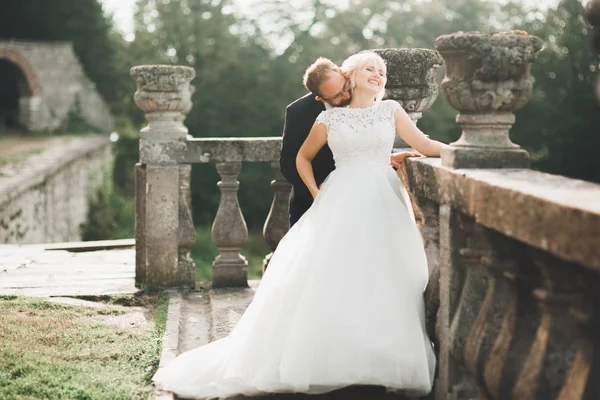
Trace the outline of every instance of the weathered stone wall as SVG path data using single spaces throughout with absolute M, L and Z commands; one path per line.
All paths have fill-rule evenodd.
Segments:
M 462 128 L 461 138 L 442 150 L 441 159 L 406 160 L 406 178 L 415 202 L 425 215 L 423 236 L 430 249 L 428 258 L 433 269 L 426 295 L 428 332 L 435 332 L 438 368 L 434 395 L 436 399 L 538 399 L 600 399 L 599 361 L 600 281 L 600 185 L 530 170 L 528 153 L 510 141 L 509 131 L 515 119 L 514 111 L 524 106 L 531 96 L 533 84 L 530 70 L 535 54 L 541 47 L 540 40 L 521 32 L 506 32 L 492 35 L 475 32 L 460 32 L 438 38 L 435 44 L 447 64 L 442 89 L 447 101 L 459 111 L 457 122 Z
M 36 131 L 45 130 L 52 131 L 57 129 L 67 121 L 70 112 L 74 112 L 91 126 L 107 132 L 113 128 L 113 122 L 108 106 L 96 91 L 94 83 L 86 76 L 80 63 L 73 51 L 72 44 L 67 42 L 40 42 L 0 41 L 0 59 L 15 63 L 22 71 L 26 78 L 28 87 L 21 95 L 20 102 L 20 116 L 21 124 L 28 129 Z
M 50 148 L 41 153 L 31 156 L 19 165 L 0 169 L 0 244 L 20 244 L 81 241 L 80 224 L 87 220 L 89 196 L 93 195 L 103 180 L 103 173 L 112 161 L 111 146 L 109 141 L 103 137 L 94 136 L 74 139 L 65 145 Z

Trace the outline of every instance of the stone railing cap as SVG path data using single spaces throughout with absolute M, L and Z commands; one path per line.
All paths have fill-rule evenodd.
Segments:
M 538 248 L 565 260 L 579 263 L 600 272 L 600 191 L 600 185 L 588 182 L 526 169 L 451 169 L 440 166 L 440 159 L 426 158 L 419 160 L 407 160 L 407 170 L 412 189 L 418 195 L 440 204 L 447 204 L 474 218 L 476 222 L 510 237 Z
M 543 42 L 540 38 L 530 35 L 524 31 L 511 31 L 492 33 L 486 33 L 474 31 L 470 32 L 458 32 L 441 36 L 436 39 L 434 45 L 436 49 L 440 51 L 449 50 L 479 50 L 491 46 L 511 48 L 514 47 L 533 47 L 533 54 L 543 48 Z

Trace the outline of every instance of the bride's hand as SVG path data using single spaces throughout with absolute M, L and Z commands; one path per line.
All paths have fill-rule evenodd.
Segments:
M 419 153 L 415 152 L 403 152 L 399 153 L 395 153 L 390 156 L 390 165 L 395 168 L 400 168 L 405 159 L 411 157 L 423 157 L 423 155 Z

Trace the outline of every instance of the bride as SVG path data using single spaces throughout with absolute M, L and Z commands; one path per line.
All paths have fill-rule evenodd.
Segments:
M 435 356 L 425 330 L 423 292 L 428 282 L 428 270 L 423 245 L 406 191 L 388 161 L 396 133 L 416 150 L 427 156 L 438 156 L 444 144 L 431 140 L 418 129 L 396 101 L 382 100 L 386 78 L 386 64 L 375 52 L 362 52 L 349 57 L 340 68 L 352 80 L 352 100 L 347 107 L 330 109 L 321 113 L 297 156 L 297 170 L 316 201 L 280 242 L 261 281 L 252 302 L 229 336 L 182 354 L 158 372 L 153 378 L 157 386 L 185 398 L 208 399 L 282 392 L 318 394 L 353 385 L 383 385 L 390 391 L 407 391 L 425 394 L 431 390 L 435 365 Z M 325 143 L 329 144 L 337 167 L 319 189 L 316 185 L 310 161 Z

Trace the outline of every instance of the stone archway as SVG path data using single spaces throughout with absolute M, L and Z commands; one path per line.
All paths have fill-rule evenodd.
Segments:
M 20 128 L 29 129 L 32 127 L 33 119 L 35 112 L 40 101 L 40 87 L 35 75 L 30 65 L 25 58 L 15 51 L 10 49 L 0 49 L 0 131 L 13 130 Z

